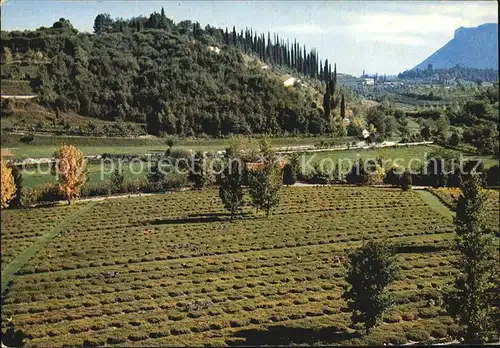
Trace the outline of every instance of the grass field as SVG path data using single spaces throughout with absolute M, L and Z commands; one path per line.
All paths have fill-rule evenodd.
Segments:
M 12 156 L 17 158 L 28 157 L 51 157 L 56 149 L 63 143 L 75 145 L 86 155 L 100 155 L 104 153 L 119 154 L 140 154 L 162 152 L 166 151 L 167 147 L 165 139 L 151 136 L 138 138 L 112 138 L 55 136 L 44 136 L 36 135 L 30 144 L 26 144 L 20 141 L 21 135 L 5 133 L 2 136 L 2 148 L 9 148 Z M 175 141 L 175 147 L 192 150 L 213 151 L 223 150 L 231 144 L 231 138 L 216 139 L 210 138 L 183 138 Z M 316 137 L 278 137 L 270 139 L 272 145 L 278 147 L 319 144 L 322 141 L 329 142 L 336 141 L 347 143 L 355 140 L 354 138 L 348 137 L 340 139 L 336 139 L 326 136 L 320 136 Z
M 439 305 L 441 289 L 447 288 L 452 281 L 455 271 L 451 264 L 452 221 L 427 205 L 418 192 L 342 186 L 338 187 L 292 187 L 283 189 L 280 205 L 267 218 L 248 209 L 232 223 L 222 207 L 215 189 L 103 201 L 81 209 L 82 203 L 67 207 L 2 211 L 2 231 L 8 230 L 8 238 L 3 240 L 2 247 L 11 250 L 9 260 L 23 264 L 5 295 L 1 317 L 10 319 L 10 324 L 23 331 L 28 346 L 111 344 L 151 346 L 166 345 L 213 345 L 310 343 L 375 344 L 447 339 L 458 330 Z M 389 287 L 397 302 L 382 324 L 367 336 L 358 336 L 349 326 L 350 315 L 340 297 L 343 285 L 345 251 L 361 245 L 368 237 L 398 246 L 397 258 L 402 270 L 402 278 Z M 30 260 L 15 259 L 20 252 L 19 241 L 25 246 L 46 235 L 57 235 Z M 2 330 L 7 329 L 7 322 L 2 320 Z M 40 222 L 48 227 L 40 230 Z
M 1 80 L 0 85 L 0 94 L 5 95 L 33 95 L 35 94 L 30 86 L 29 82 L 27 81 L 17 81 L 5 80 Z
M 491 189 L 486 191 L 487 196 L 486 209 L 487 220 L 489 227 L 494 230 L 498 231 L 500 224 L 499 220 L 500 208 L 500 191 Z M 460 191 L 459 189 L 447 188 L 430 188 L 427 190 L 440 199 L 449 209 L 453 210 L 455 208 L 454 197 L 458 198 Z

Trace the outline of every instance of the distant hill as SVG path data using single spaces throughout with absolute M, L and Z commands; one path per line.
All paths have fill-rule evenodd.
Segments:
M 418 69 L 422 70 L 427 69 L 429 64 L 432 64 L 433 69 L 447 69 L 457 66 L 482 69 L 498 69 L 498 23 L 487 23 L 474 28 L 469 28 L 461 27 L 455 30 L 454 38 L 413 69 Z

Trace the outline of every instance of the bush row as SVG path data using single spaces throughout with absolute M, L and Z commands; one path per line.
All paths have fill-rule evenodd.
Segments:
M 150 193 L 163 192 L 188 186 L 187 178 L 182 175 L 173 175 L 165 178 L 159 182 L 149 182 L 145 179 L 136 179 L 127 181 L 118 187 L 112 184 L 109 180 L 94 182 L 88 182 L 81 188 L 80 197 L 83 198 L 128 193 L 132 194 L 139 193 Z M 57 183 L 47 183 L 35 188 L 27 188 L 23 190 L 23 205 L 28 206 L 43 203 L 55 202 L 65 200 L 65 196 L 59 191 Z

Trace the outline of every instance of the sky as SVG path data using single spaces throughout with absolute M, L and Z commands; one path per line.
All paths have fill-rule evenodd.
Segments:
M 462 27 L 473 27 L 486 23 L 498 23 L 498 5 L 496 1 L 323 1 L 241 1 L 154 1 L 136 0 L 120 1 L 108 0 L 94 1 L 8 0 L 2 0 L 1 30 L 12 30 L 35 29 L 41 26 L 50 26 L 61 17 L 69 19 L 77 30 L 91 32 L 95 17 L 100 13 L 109 13 L 112 18 L 128 18 L 142 15 L 147 16 L 154 11 L 160 11 L 163 6 L 167 16 L 177 22 L 184 20 L 199 21 L 203 28 L 207 24 L 223 28 L 235 25 L 238 30 L 252 27 L 259 32 L 276 32 L 283 38 L 296 39 L 308 49 L 317 48 L 321 59 L 328 58 L 330 62 L 336 62 L 339 72 L 358 76 L 362 73 L 395 74 L 414 67 L 453 38 L 455 29 Z

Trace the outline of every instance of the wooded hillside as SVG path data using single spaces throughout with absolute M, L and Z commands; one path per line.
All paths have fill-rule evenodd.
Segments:
M 30 80 L 41 104 L 50 107 L 55 112 L 72 110 L 82 115 L 110 121 L 122 121 L 146 123 L 148 132 L 157 135 L 164 133 L 190 136 L 202 133 L 213 136 L 235 133 L 310 133 L 314 134 L 329 133 L 338 128 L 338 115 L 342 115 L 340 99 L 342 91 L 336 87 L 336 71 L 326 59 L 323 64 L 315 50 L 309 52 L 297 43 L 286 43 L 275 34 L 271 41 L 271 35 L 257 34 L 251 29 L 230 31 L 207 26 L 203 30 L 198 23 L 183 21 L 176 24 L 165 16 L 163 12 L 126 20 L 112 20 L 108 14 L 97 15 L 94 25 L 95 34 L 78 33 L 67 19 L 61 19 L 50 28 L 42 27 L 34 31 L 2 32 L 3 53 L 2 78 L 24 78 Z M 306 82 L 287 87 L 265 72 L 270 68 L 302 76 Z M 324 97 L 323 104 L 309 94 L 307 88 L 313 88 Z

